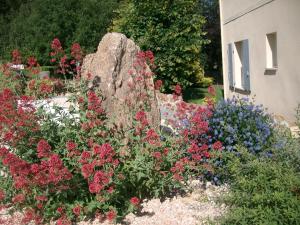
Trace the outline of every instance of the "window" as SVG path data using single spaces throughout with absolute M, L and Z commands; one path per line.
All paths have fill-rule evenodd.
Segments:
M 250 74 L 249 53 L 249 42 L 248 40 L 244 40 L 242 41 L 236 42 L 233 44 L 228 44 L 228 73 L 229 85 L 231 89 L 236 90 L 240 90 L 249 92 L 250 90 Z
M 277 34 L 275 33 L 271 33 L 266 35 L 266 68 L 269 69 L 273 69 L 277 68 L 278 64 L 277 59 Z

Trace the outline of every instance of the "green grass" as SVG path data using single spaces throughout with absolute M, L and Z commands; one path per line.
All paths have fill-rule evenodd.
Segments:
M 186 102 L 198 104 L 203 104 L 204 102 L 204 98 L 209 95 L 208 94 L 207 88 L 189 88 L 185 90 L 183 94 L 183 98 Z M 218 85 L 213 85 L 216 91 L 216 100 L 218 101 L 223 99 L 223 91 L 222 86 Z

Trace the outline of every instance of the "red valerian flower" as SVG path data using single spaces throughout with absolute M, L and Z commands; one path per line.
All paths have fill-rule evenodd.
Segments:
M 130 200 L 131 204 L 134 204 L 132 205 L 136 206 L 140 203 L 140 199 L 136 197 L 132 197 Z
M 113 221 L 116 217 L 117 215 L 116 211 L 112 210 L 110 210 L 110 211 L 106 213 L 106 216 L 109 221 Z
M 26 209 L 24 214 L 24 218 L 22 220 L 22 224 L 27 224 L 31 221 L 35 219 L 37 216 L 34 210 L 32 209 Z
M 163 83 L 162 80 L 156 80 L 154 86 L 156 90 L 159 90 L 162 86 Z
M 4 200 L 5 198 L 5 192 L 4 191 L 0 189 L 0 202 Z
M 14 49 L 12 52 L 12 63 L 18 65 L 16 64 L 20 64 L 22 63 L 21 60 L 22 60 L 21 58 L 21 54 L 18 49 Z
M 36 58 L 31 56 L 31 58 L 30 56 L 27 60 L 27 62 L 30 68 L 36 66 L 37 65 L 37 61 Z
M 76 149 L 77 148 L 77 144 L 71 141 L 67 141 L 66 146 L 66 147 L 68 151 L 72 151 Z
M 79 205 L 77 206 L 72 209 L 73 213 L 77 216 L 80 216 L 81 208 Z
M 214 150 L 222 150 L 222 143 L 220 141 L 216 141 L 218 142 L 215 142 L 212 146 Z
M 162 155 L 160 152 L 154 152 L 153 151 L 152 156 L 158 160 L 161 159 Z
M 41 210 L 43 208 L 43 204 L 42 203 L 38 203 L 37 206 L 37 208 Z
M 51 44 L 51 48 L 56 51 L 61 51 L 62 49 L 62 47 L 59 39 L 58 38 L 54 38 Z
M 40 196 L 36 196 L 36 200 L 39 201 L 47 201 L 48 200 L 47 196 L 42 196 L 44 195 Z
M 93 182 L 89 184 L 89 189 L 90 193 L 99 193 L 103 188 L 103 186 L 97 183 Z
M 175 94 L 177 95 L 181 95 L 182 91 L 182 89 L 180 85 L 178 84 L 177 84 L 174 89 Z
M 64 210 L 63 207 L 58 207 L 56 211 L 60 214 L 63 214 Z
M 208 89 L 208 93 L 213 96 L 215 96 L 216 92 L 215 93 L 215 88 L 213 86 L 209 86 Z
M 39 158 L 48 157 L 51 155 L 51 147 L 47 141 L 43 139 L 39 141 L 37 145 L 37 153 L 38 153 L 37 155 Z
M 72 223 L 64 214 L 63 216 L 59 218 L 56 222 L 56 225 L 71 225 Z
M 23 194 L 19 194 L 15 195 L 12 199 L 12 202 L 15 203 L 21 203 L 25 201 L 25 195 Z
M 159 136 L 155 131 L 154 129 L 149 129 L 147 132 L 146 137 L 145 139 L 147 140 L 149 144 L 154 145 L 158 145 L 160 144 L 159 140 Z
M 77 60 L 77 61 L 81 61 L 83 56 L 80 44 L 76 43 L 74 43 L 71 48 L 71 56 Z

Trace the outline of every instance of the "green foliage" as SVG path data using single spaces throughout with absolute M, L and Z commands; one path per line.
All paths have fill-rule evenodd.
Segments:
M 11 73 L 7 74 L 3 72 L 0 71 L 0 91 L 1 91 L 6 88 L 8 88 L 12 90 L 16 95 L 20 95 L 23 93 L 24 89 L 24 81 L 19 74 L 15 73 Z
M 222 62 L 221 39 L 221 30 L 220 21 L 219 4 L 219 0 L 198 0 L 201 9 L 201 13 L 205 18 L 207 22 L 204 26 L 204 30 L 207 31 L 207 37 L 210 41 L 210 43 L 204 46 L 203 50 L 205 54 L 205 62 L 204 67 L 206 74 L 209 74 L 213 76 L 216 83 L 223 83 L 222 76 Z
M 206 87 L 206 88 L 212 85 L 214 80 L 213 79 L 212 77 L 205 77 L 197 84 L 202 87 Z
M 183 100 L 190 103 L 200 104 L 204 104 L 205 103 L 205 99 L 211 95 L 208 92 L 208 88 L 197 88 L 191 87 L 184 90 L 183 95 Z M 215 98 L 216 102 L 223 100 L 223 91 L 221 87 L 221 86 L 214 85 L 213 87 L 215 88 Z
M 28 83 L 27 96 L 18 97 L 10 89 L 5 89 L 0 92 L 0 162 L 1 169 L 0 180 L 0 204 L 13 206 L 13 210 L 23 210 L 27 221 L 46 222 L 58 219 L 58 224 L 63 220 L 67 220 L 66 224 L 82 220 L 99 212 L 109 220 L 119 219 L 123 216 L 139 209 L 139 204 L 141 200 L 153 197 L 164 197 L 179 190 L 184 190 L 188 180 L 195 176 L 199 176 L 202 170 L 201 165 L 206 161 L 199 161 L 199 157 L 207 159 L 212 157 L 214 151 L 219 149 L 218 145 L 200 151 L 193 142 L 195 136 L 208 130 L 207 123 L 195 112 L 196 118 L 194 127 L 192 134 L 169 136 L 162 136 L 159 131 L 149 125 L 147 114 L 151 109 L 149 89 L 143 89 L 148 83 L 149 76 L 145 76 L 145 64 L 148 60 L 146 54 L 139 54 L 139 60 L 132 75 L 139 78 L 130 91 L 135 94 L 136 106 L 129 103 L 124 108 L 124 112 L 132 112 L 127 114 L 129 120 L 134 122 L 126 127 L 115 124 L 114 118 L 108 118 L 102 105 L 102 97 L 99 90 L 91 90 L 88 86 L 89 80 L 75 79 L 72 82 L 74 92 L 69 97 L 69 110 L 56 106 L 51 107 L 48 100 L 32 102 L 33 97 L 47 97 L 52 95 L 53 86 L 50 79 L 31 79 Z M 201 117 L 210 112 L 208 108 L 206 113 L 201 110 Z M 43 93 L 36 92 L 42 86 Z
M 201 61 L 203 54 L 202 47 L 209 42 L 205 37 L 205 33 L 203 27 L 205 23 L 205 18 L 201 16 L 197 1 L 193 0 L 179 0 L 175 1 L 167 0 L 162 1 L 152 0 L 142 1 L 131 0 L 125 1 L 118 12 L 119 17 L 113 21 L 112 30 L 123 33 L 137 42 L 142 49 L 149 49 L 155 53 L 157 69 L 156 70 L 158 79 L 164 80 L 164 87 L 168 90 L 172 90 L 172 86 L 179 83 L 184 88 L 192 85 L 201 83 L 204 75 L 203 64 Z
M 76 42 L 81 43 L 82 47 L 88 52 L 94 51 L 109 25 L 113 15 L 113 11 L 117 6 L 117 0 L 104 1 L 84 0 L 68 0 L 64 1 L 56 0 L 34 0 L 20 4 L 20 8 L 9 13 L 9 17 L 0 17 L 0 27 L 1 31 L 0 38 L 0 58 L 4 58 L 8 59 L 12 50 L 18 47 L 25 58 L 31 55 L 35 55 L 41 64 L 49 64 L 50 58 L 48 54 L 50 51 L 50 42 L 56 37 L 60 39 L 64 46 L 71 46 L 71 43 Z
M 275 148 L 266 150 L 259 155 L 254 155 L 250 153 L 245 149 L 241 147 L 237 147 L 237 152 L 224 152 L 221 157 L 224 163 L 222 167 L 215 168 L 218 173 L 224 172 L 230 187 L 230 194 L 224 197 L 223 202 L 229 206 L 229 211 L 222 219 L 221 224 L 226 224 L 230 225 L 239 224 L 298 224 L 300 220 L 300 169 L 299 165 L 300 157 L 300 146 L 298 140 L 293 138 L 287 130 L 279 127 L 276 131 L 278 136 L 273 140 L 276 144 L 278 140 L 282 140 L 284 144 Z

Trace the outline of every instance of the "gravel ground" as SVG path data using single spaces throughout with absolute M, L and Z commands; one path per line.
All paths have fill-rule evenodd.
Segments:
M 201 225 L 207 224 L 221 216 L 226 210 L 226 206 L 217 204 L 216 202 L 217 198 L 228 191 L 228 186 L 215 186 L 209 183 L 209 182 L 205 185 L 199 181 L 195 180 L 190 183 L 192 191 L 184 196 L 176 196 L 172 198 L 168 198 L 162 202 L 158 199 L 145 200 L 142 204 L 140 213 L 136 214 L 131 213 L 127 215 L 121 224 L 136 225 Z M 21 225 L 22 213 L 18 212 L 12 215 L 13 216 L 8 215 L 6 210 L 0 210 L 0 224 L 9 225 Z M 76 224 L 81 225 L 105 225 L 112 224 L 107 221 L 101 223 L 97 220 L 91 221 L 83 221 Z M 54 222 L 50 224 L 54 224 Z

